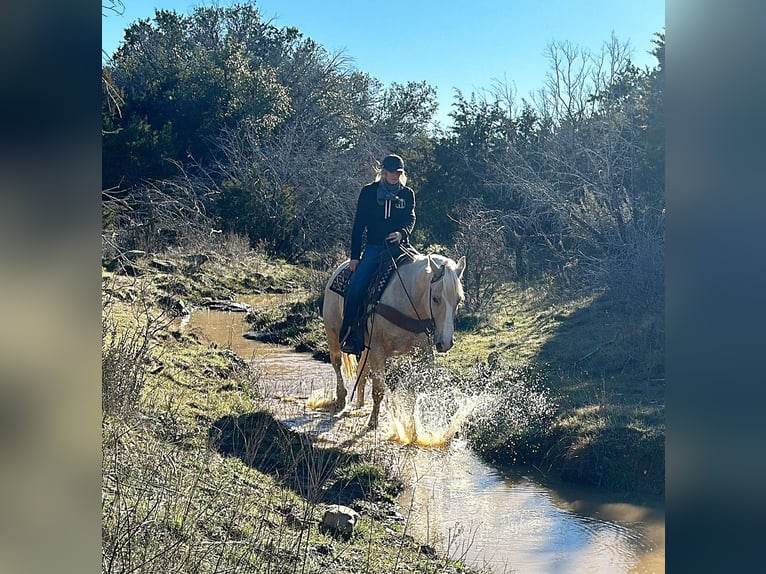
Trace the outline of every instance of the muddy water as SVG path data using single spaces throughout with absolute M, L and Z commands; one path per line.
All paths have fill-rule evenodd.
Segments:
M 486 566 L 494 572 L 547 573 L 664 573 L 664 508 L 661 500 L 627 500 L 589 489 L 558 483 L 534 470 L 500 469 L 486 465 L 458 438 L 441 448 L 403 447 L 399 465 L 406 480 L 412 484 L 399 500 L 407 516 L 407 532 L 456 558 L 477 566 Z M 194 312 L 184 325 L 184 329 L 222 347 L 228 347 L 256 365 L 275 395 L 304 403 L 312 398 L 331 397 L 334 391 L 334 373 L 329 365 L 283 347 L 261 343 L 243 338 L 248 329 L 243 314 L 201 310 Z M 303 408 L 303 416 L 291 418 L 292 425 L 309 431 L 324 430 L 323 436 L 333 437 L 332 428 L 336 424 L 327 414 Z M 250 304 L 269 304 L 273 296 L 245 299 Z M 394 426 L 385 414 L 385 401 L 381 419 L 381 429 Z M 362 426 L 365 417 L 352 417 Z

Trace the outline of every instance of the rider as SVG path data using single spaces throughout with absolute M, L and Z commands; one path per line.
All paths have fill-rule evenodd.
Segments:
M 355 329 L 355 324 L 359 317 L 365 291 L 372 276 L 378 268 L 381 256 L 389 246 L 407 245 L 416 220 L 414 191 L 406 186 L 407 178 L 404 168 L 404 161 L 400 156 L 393 154 L 383 158 L 381 169 L 376 169 L 375 181 L 363 187 L 359 195 L 351 236 L 350 267 L 352 273 L 344 301 L 343 320 L 339 336 L 342 352 L 360 355 L 364 347 L 364 328 Z M 366 230 L 366 243 L 362 254 L 362 247 Z

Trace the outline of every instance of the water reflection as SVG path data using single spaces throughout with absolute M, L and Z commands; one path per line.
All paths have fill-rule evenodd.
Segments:
M 551 573 L 577 573 L 664 572 L 664 517 L 661 510 L 625 503 L 606 508 L 611 518 L 599 516 L 603 506 L 596 493 L 585 489 L 567 489 L 570 500 L 529 476 L 501 472 L 482 463 L 461 441 L 455 440 L 444 450 L 415 449 L 405 471 L 413 484 L 401 498 L 403 506 L 410 509 L 410 527 L 413 534 L 472 564 L 489 566 L 496 572 Z M 573 508 L 584 499 L 590 501 L 591 515 L 578 514 Z M 643 517 L 644 521 L 624 520 L 631 515 Z
M 459 440 L 453 440 L 448 447 L 435 449 L 403 446 L 402 471 L 413 484 L 400 499 L 403 508 L 408 510 L 408 531 L 468 563 L 487 566 L 495 572 L 546 573 L 638 573 L 655 574 L 664 572 L 664 513 L 661 501 L 633 501 L 617 500 L 597 491 L 544 480 L 536 471 L 529 473 L 512 470 L 500 470 L 486 465 Z M 334 389 L 334 373 L 329 365 L 282 347 L 249 340 L 243 336 L 249 329 L 241 313 L 200 310 L 193 313 L 184 328 L 217 345 L 230 348 L 257 366 L 277 394 L 304 402 L 317 393 L 332 396 Z M 319 435 L 332 442 L 334 434 L 321 424 L 328 414 L 305 409 L 304 417 L 308 423 L 328 432 Z M 385 428 L 387 417 L 380 421 Z

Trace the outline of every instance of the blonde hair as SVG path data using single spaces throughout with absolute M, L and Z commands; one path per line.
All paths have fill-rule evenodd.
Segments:
M 380 182 L 384 177 L 384 172 L 387 171 L 378 165 L 374 168 L 375 174 L 374 182 Z M 402 186 L 406 186 L 407 180 L 407 176 L 405 171 L 402 171 L 399 175 L 399 182 Z

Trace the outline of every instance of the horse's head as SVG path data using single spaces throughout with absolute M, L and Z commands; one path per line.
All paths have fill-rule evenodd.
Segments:
M 464 294 L 461 280 L 465 267 L 465 256 L 461 257 L 457 263 L 447 257 L 431 255 L 428 260 L 429 269 L 431 274 L 429 293 L 430 314 L 434 322 L 434 342 L 438 352 L 447 352 L 454 344 L 454 322 L 457 309 L 464 299 Z

